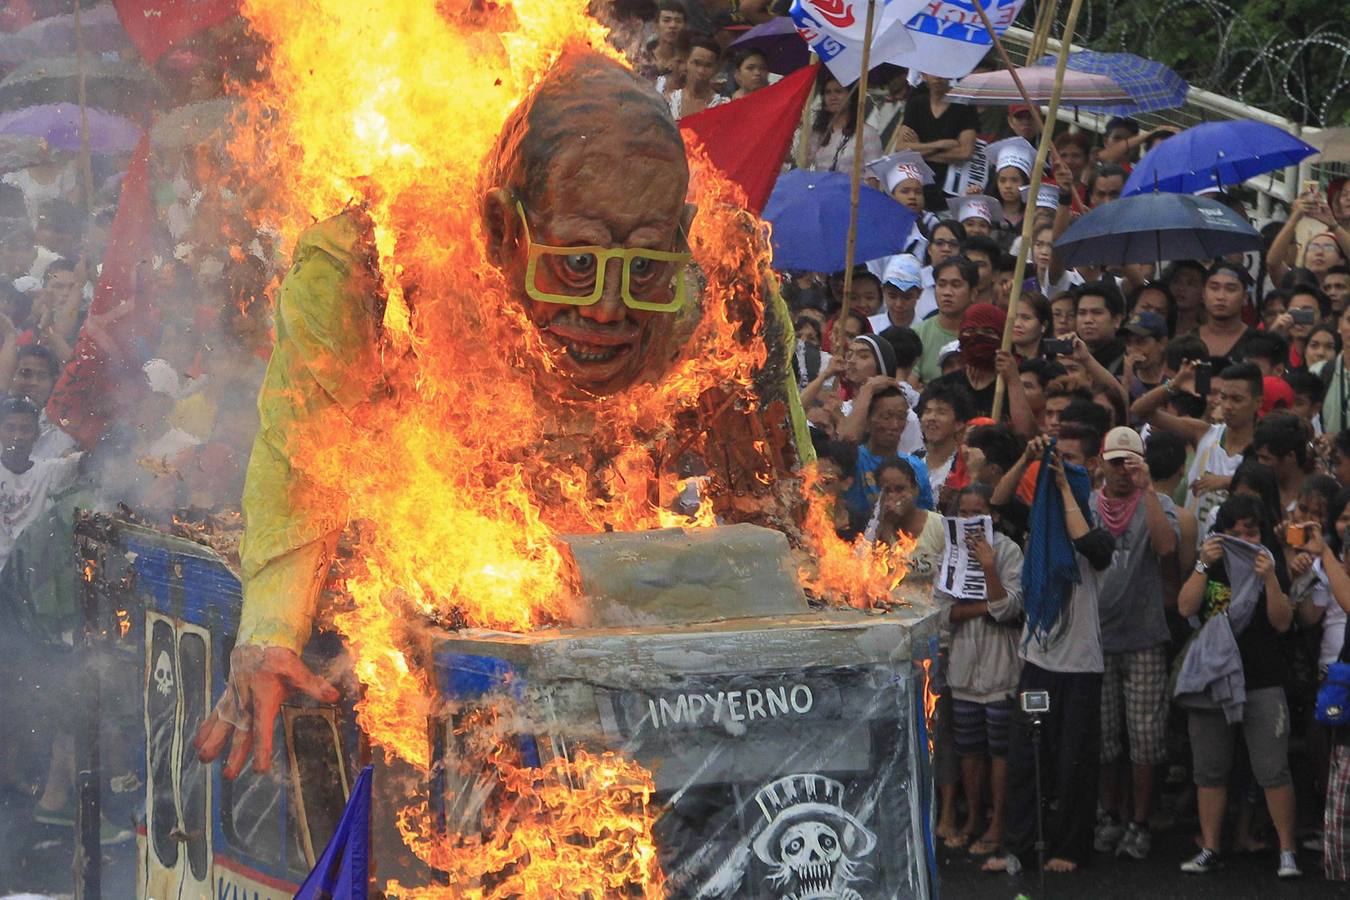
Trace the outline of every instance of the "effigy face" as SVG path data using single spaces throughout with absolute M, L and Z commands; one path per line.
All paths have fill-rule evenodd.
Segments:
M 503 131 L 496 158 L 488 163 L 500 175 L 485 201 L 490 251 L 541 336 L 541 375 L 564 393 L 597 396 L 618 392 L 653 372 L 676 326 L 678 314 L 690 300 L 688 231 L 693 209 L 685 204 L 689 171 L 678 131 L 657 95 L 615 64 L 594 60 L 570 66 L 565 59 Z

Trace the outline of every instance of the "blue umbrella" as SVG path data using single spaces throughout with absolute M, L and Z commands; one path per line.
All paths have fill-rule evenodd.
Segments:
M 772 226 L 773 268 L 781 270 L 833 272 L 844 269 L 850 208 L 850 177 L 842 173 L 793 170 L 779 176 L 762 215 Z M 900 253 L 917 219 L 913 212 L 884 193 L 863 185 L 860 190 L 855 260 L 859 262 Z
M 1250 223 L 1219 202 L 1206 197 L 1174 193 L 1150 193 L 1119 199 L 1094 208 L 1071 225 L 1055 243 L 1057 260 L 1066 267 L 1085 265 L 1117 265 L 1187 259 L 1208 260 L 1261 247 L 1260 236 Z
M 1078 72 L 1108 76 L 1125 90 L 1131 97 L 1131 103 L 1097 106 L 1079 106 L 1080 109 L 1099 112 L 1108 115 L 1126 115 L 1155 110 L 1177 108 L 1184 104 L 1190 86 L 1177 73 L 1163 64 L 1129 53 L 1103 53 L 1092 51 L 1079 51 L 1070 54 L 1067 64 L 1068 69 Z M 1037 65 L 1055 65 L 1056 57 L 1047 55 Z
M 1193 194 L 1202 190 L 1225 185 L 1239 184 L 1255 176 L 1294 165 L 1318 151 L 1314 147 L 1281 129 L 1265 123 L 1248 120 L 1232 120 L 1201 124 L 1185 130 L 1162 142 L 1149 151 L 1134 168 L 1122 191 L 1123 196 L 1155 191 Z

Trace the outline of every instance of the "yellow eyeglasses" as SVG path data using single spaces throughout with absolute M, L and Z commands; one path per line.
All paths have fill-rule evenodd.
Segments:
M 558 247 L 536 243 L 532 238 L 523 205 L 517 200 L 516 208 L 522 224 L 528 248 L 525 288 L 529 297 L 538 302 L 588 306 L 598 303 L 603 293 L 608 262 L 613 259 L 622 260 L 622 300 L 627 307 L 639 310 L 670 313 L 678 311 L 686 302 L 687 290 L 685 270 L 692 257 L 691 253 L 664 251 L 642 248 L 614 248 L 595 246 Z M 539 262 L 543 260 L 544 272 L 540 273 Z

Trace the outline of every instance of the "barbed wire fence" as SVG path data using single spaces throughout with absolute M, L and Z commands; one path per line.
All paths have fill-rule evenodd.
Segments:
M 1296 34 L 1285 24 L 1267 20 L 1256 23 L 1222 0 L 1172 0 L 1156 6 L 1107 0 L 1088 0 L 1073 41 L 1101 51 L 1128 51 L 1172 65 L 1193 85 L 1312 127 L 1350 125 L 1350 21 L 1332 21 L 1316 27 L 1306 34 Z M 1057 24 L 1053 36 L 1062 37 Z

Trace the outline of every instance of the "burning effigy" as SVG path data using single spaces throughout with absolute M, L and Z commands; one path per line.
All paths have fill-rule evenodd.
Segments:
M 666 104 L 627 69 L 581 1 L 486 4 L 245 0 L 242 13 L 269 48 L 267 75 L 241 98 L 231 148 L 240 192 L 265 181 L 251 214 L 291 249 L 292 266 L 275 290 L 275 336 L 243 498 L 242 612 L 224 687 L 194 741 L 203 760 L 221 759 L 226 782 L 272 768 L 274 718 L 299 697 L 332 705 L 340 692 L 302 657 L 316 627 L 341 634 L 360 732 L 387 757 L 418 772 L 426 793 L 406 800 L 396 825 L 426 873 L 418 884 L 389 882 L 388 894 L 403 897 L 831 897 L 928 895 L 924 668 L 935 626 L 924 610 L 891 602 L 906 569 L 905 547 L 844 545 L 812 498 L 809 443 L 787 358 L 791 329 L 769 272 L 767 232 L 732 184 L 685 141 Z M 178 669 L 147 644 L 147 656 L 168 681 Z

